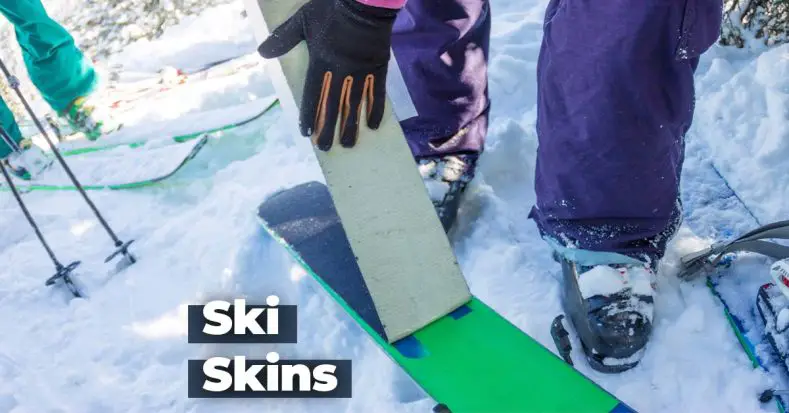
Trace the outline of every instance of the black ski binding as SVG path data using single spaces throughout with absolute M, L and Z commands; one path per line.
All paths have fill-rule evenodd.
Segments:
M 58 265 L 56 274 L 55 274 L 45 281 L 45 286 L 51 286 L 55 284 L 59 281 L 62 281 L 72 294 L 77 298 L 82 298 L 83 294 L 79 290 L 72 278 L 72 272 L 80 265 L 81 261 L 75 261 L 66 266 Z

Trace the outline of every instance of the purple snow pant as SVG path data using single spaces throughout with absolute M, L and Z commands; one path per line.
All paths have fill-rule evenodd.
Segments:
M 694 108 L 693 76 L 699 57 L 719 36 L 722 8 L 722 0 L 551 0 L 545 15 L 544 36 L 538 64 L 538 148 L 535 187 L 538 201 L 530 214 L 544 235 L 562 244 L 590 251 L 616 252 L 635 257 L 660 258 L 681 217 L 678 192 L 684 149 L 684 135 L 690 126 Z M 396 21 L 393 39 L 394 53 L 419 115 L 401 122 L 414 156 L 482 151 L 488 123 L 487 64 L 491 18 L 488 0 L 409 0 Z
M 489 103 L 487 81 L 487 65 L 491 20 L 488 0 L 408 0 L 398 16 L 393 30 L 392 47 L 399 67 L 419 115 L 400 122 L 415 157 L 455 153 L 478 153 L 482 150 L 487 130 Z
M 544 235 L 564 245 L 588 251 L 616 252 L 633 257 L 655 260 L 663 256 L 667 242 L 680 223 L 679 183 L 684 153 L 684 136 L 691 124 L 694 111 L 694 74 L 699 56 L 718 39 L 722 14 L 722 0 L 552 0 L 545 15 L 544 36 L 538 64 L 538 107 L 537 130 L 539 142 L 535 177 L 536 203 L 530 214 Z

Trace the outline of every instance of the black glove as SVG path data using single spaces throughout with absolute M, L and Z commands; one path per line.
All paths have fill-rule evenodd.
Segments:
M 300 112 L 300 130 L 303 136 L 311 136 L 319 149 L 327 151 L 331 148 L 339 114 L 341 146 L 353 147 L 357 139 L 363 98 L 365 100 L 367 126 L 376 130 L 382 121 L 386 99 L 385 92 L 387 69 L 390 53 L 392 29 L 398 10 L 369 6 L 353 0 L 311 0 L 277 29 L 257 48 L 263 58 L 276 58 L 288 52 L 302 40 L 306 40 L 309 53 L 309 63 Z

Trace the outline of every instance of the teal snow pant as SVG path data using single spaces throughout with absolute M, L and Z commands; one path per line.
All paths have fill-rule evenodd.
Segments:
M 0 0 L 0 11 L 15 28 L 16 37 L 22 51 L 24 62 L 30 79 L 53 110 L 59 113 L 67 109 L 76 98 L 87 95 L 93 90 L 97 83 L 97 76 L 91 63 L 76 46 L 73 37 L 59 24 L 48 15 L 40 0 Z M 22 139 L 22 135 L 8 106 L 0 98 L 0 125 L 17 142 Z M 0 139 L 0 158 L 6 157 L 11 151 L 10 147 Z

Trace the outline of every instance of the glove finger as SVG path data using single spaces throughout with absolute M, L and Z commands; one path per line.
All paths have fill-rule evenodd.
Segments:
M 312 134 L 314 143 L 320 150 L 327 151 L 332 147 L 337 127 L 337 121 L 340 103 L 340 99 L 342 87 L 339 80 L 332 73 L 327 71 L 324 77 L 323 85 L 315 119 L 315 129 Z
M 325 103 L 321 101 L 325 99 L 323 91 L 326 76 L 331 76 L 330 72 L 324 69 L 317 67 L 310 63 L 307 74 L 302 95 L 300 110 L 299 126 L 301 134 L 306 137 L 312 136 L 316 127 L 316 119 L 320 106 Z
M 386 77 L 387 69 L 384 68 L 375 74 L 368 75 L 365 81 L 364 97 L 367 109 L 367 126 L 372 129 L 378 129 L 382 121 L 386 102 Z
M 268 59 L 280 57 L 291 50 L 304 39 L 304 34 L 302 22 L 303 11 L 299 10 L 286 21 L 275 29 L 273 31 L 268 38 L 259 45 L 258 51 L 261 56 Z
M 343 81 L 340 107 L 341 113 L 340 126 L 341 124 L 340 139 L 340 143 L 343 147 L 350 148 L 356 144 L 358 138 L 359 124 L 362 106 L 362 95 L 364 87 L 358 80 L 349 76 Z

